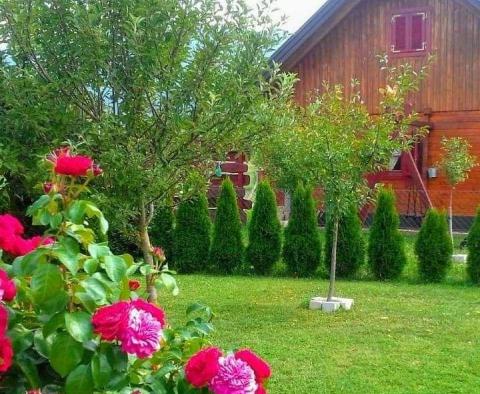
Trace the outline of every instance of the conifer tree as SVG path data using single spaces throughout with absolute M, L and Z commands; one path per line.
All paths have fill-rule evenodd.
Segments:
M 418 266 L 421 279 L 428 282 L 440 282 L 445 279 L 448 269 L 451 265 L 452 249 L 453 249 L 449 233 L 447 220 L 445 214 L 435 209 L 430 209 L 427 214 L 422 224 L 415 246 L 415 252 L 418 258 Z
M 477 284 L 480 284 L 480 208 L 478 208 L 476 216 L 471 228 L 470 228 L 467 240 L 468 255 L 467 260 L 467 272 L 471 281 Z
M 173 262 L 174 230 L 175 216 L 171 205 L 158 208 L 149 228 L 152 245 L 160 247 L 164 250 L 166 259 L 169 263 Z
M 337 259 L 336 272 L 337 276 L 342 278 L 353 277 L 365 260 L 365 240 L 363 236 L 361 222 L 356 208 L 352 207 L 348 213 L 342 216 L 339 222 L 337 248 Z M 326 227 L 325 256 L 324 261 L 327 271 L 330 271 L 331 261 L 331 257 L 333 237 L 333 221 L 328 217 Z
M 236 271 L 242 264 L 244 252 L 244 248 L 241 231 L 241 224 L 237 202 L 237 198 L 234 187 L 229 178 L 222 182 L 220 195 L 218 199 L 214 228 L 214 232 L 209 261 L 213 271 L 224 274 L 230 274 Z
M 318 230 L 316 212 L 314 200 L 310 189 L 305 190 L 303 186 L 299 185 L 293 194 L 291 214 L 289 222 L 285 232 L 285 241 L 283 253 L 283 257 L 286 264 L 288 272 L 293 275 L 303 277 L 314 275 L 319 265 L 321 258 L 321 243 Z
M 175 259 L 174 266 L 180 273 L 189 273 L 205 271 L 207 267 L 211 236 L 211 222 L 208 211 L 208 204 L 205 195 L 201 194 L 182 202 L 179 206 L 176 217 L 176 225 L 174 233 L 174 251 Z
M 382 189 L 379 193 L 377 199 L 377 205 L 372 225 L 370 229 L 368 250 L 369 262 L 372 271 L 376 278 L 380 280 L 388 280 L 398 278 L 401 274 L 406 263 L 406 256 L 404 246 L 404 240 L 399 230 L 399 218 L 395 204 L 395 195 L 391 189 Z
M 249 233 L 249 243 L 246 254 L 248 263 L 254 267 L 256 273 L 263 275 L 270 273 L 273 265 L 277 262 L 280 257 L 281 251 L 281 225 L 278 217 L 276 201 L 275 195 L 268 182 L 262 181 L 258 186 L 251 219 L 248 227 Z

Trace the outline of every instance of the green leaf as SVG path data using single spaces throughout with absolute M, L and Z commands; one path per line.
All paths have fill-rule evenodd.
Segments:
M 88 247 L 88 251 L 93 258 L 97 259 L 104 256 L 112 255 L 112 253 L 109 247 L 104 243 L 100 244 L 90 244 Z
M 57 242 L 53 250 L 58 259 L 61 261 L 74 276 L 77 274 L 79 266 L 79 255 L 80 249 L 79 245 L 76 240 L 70 237 L 64 237 Z
M 52 344 L 50 358 L 50 363 L 54 370 L 58 372 L 63 378 L 78 365 L 82 358 L 84 350 L 82 345 L 79 343 L 69 335 L 65 333 L 61 333 L 57 335 Z
M 48 195 L 43 195 L 37 199 L 33 204 L 28 207 L 27 212 L 27 216 L 31 216 L 35 214 L 37 210 L 46 206 L 50 201 L 50 196 Z
M 13 329 L 9 331 L 9 336 L 12 341 L 12 344 L 15 354 L 24 352 L 26 350 L 33 344 L 33 333 L 22 325 L 17 323 Z
M 44 324 L 42 331 L 44 337 L 47 338 L 57 330 L 57 329 L 62 328 L 65 326 L 65 322 L 64 313 L 63 311 L 59 313 L 58 313 L 51 317 L 49 321 Z
M 94 355 L 91 361 L 91 369 L 94 383 L 96 388 L 98 389 L 102 388 L 107 385 L 110 379 L 112 372 L 112 368 L 109 363 L 106 354 L 99 353 Z
M 92 332 L 91 317 L 89 313 L 83 312 L 65 313 L 65 321 L 67 330 L 72 337 L 79 342 L 83 342 L 87 341 L 91 339 L 93 334 Z
M 96 310 L 97 306 L 97 303 L 96 303 L 94 298 L 89 294 L 84 292 L 78 292 L 74 295 L 77 297 L 88 312 L 92 313 Z
M 160 289 L 165 288 L 169 291 L 176 297 L 179 293 L 179 289 L 175 279 L 172 275 L 165 273 L 161 273 L 159 279 L 158 277 L 155 281 L 155 287 L 160 290 Z
M 42 356 L 45 358 L 48 358 L 50 353 L 50 348 L 51 342 L 50 344 L 46 338 L 44 337 L 41 329 L 39 329 L 35 331 L 34 336 L 34 347 L 37 352 Z
M 93 258 L 89 258 L 84 261 L 83 268 L 87 274 L 92 274 L 96 272 L 98 268 L 99 262 L 97 259 Z
M 18 257 L 15 259 L 12 265 L 15 276 L 31 276 L 35 270 L 38 266 L 44 264 L 46 261 L 46 256 L 50 251 L 47 249 L 40 248 L 24 256 Z
M 106 296 L 107 296 L 105 284 L 101 281 L 95 277 L 91 277 L 81 282 L 81 284 L 87 294 L 94 300 L 99 303 L 106 301 Z M 80 298 L 78 294 L 76 295 Z
M 68 376 L 66 381 L 65 390 L 66 394 L 92 394 L 94 391 L 94 384 L 92 375 L 89 366 L 85 365 L 80 365 L 72 371 Z
M 60 290 L 62 290 L 64 285 L 61 273 L 58 267 L 52 264 L 42 264 L 38 265 L 32 276 L 31 285 L 32 293 L 37 303 L 43 303 L 53 296 Z
M 122 281 L 126 274 L 127 268 L 126 264 L 123 258 L 119 256 L 104 256 L 103 260 L 104 262 L 106 272 L 109 278 L 113 281 L 117 283 Z
M 212 319 L 213 315 L 211 308 L 207 306 L 200 303 L 195 303 L 188 306 L 186 312 L 187 317 L 191 317 L 195 314 L 205 314 L 206 320 L 209 321 Z

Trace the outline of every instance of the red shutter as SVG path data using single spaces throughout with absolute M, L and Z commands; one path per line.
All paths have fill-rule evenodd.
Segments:
M 413 14 L 411 20 L 411 45 L 410 49 L 414 51 L 423 50 L 425 49 L 425 33 L 426 29 L 425 27 L 426 15 L 423 13 Z
M 397 15 L 392 18 L 392 52 L 399 52 L 407 50 L 407 17 L 404 15 Z

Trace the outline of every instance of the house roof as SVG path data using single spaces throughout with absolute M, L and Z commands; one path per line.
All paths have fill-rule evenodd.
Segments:
M 327 0 L 327 2 L 295 33 L 288 39 L 275 51 L 271 57 L 272 60 L 278 63 L 283 63 L 285 67 L 293 65 L 290 60 L 294 54 L 300 53 L 296 58 L 300 57 L 310 50 L 313 46 L 326 36 L 331 29 L 358 4 L 363 0 Z M 480 11 L 480 0 L 455 0 L 469 4 Z

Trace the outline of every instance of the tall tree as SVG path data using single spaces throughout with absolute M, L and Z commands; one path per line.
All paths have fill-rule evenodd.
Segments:
M 213 163 L 231 149 L 247 150 L 289 119 L 288 103 L 291 97 L 293 77 L 279 73 L 277 67 L 269 63 L 268 54 L 282 37 L 272 19 L 272 8 L 268 6 L 250 10 L 242 0 L 227 0 L 221 3 L 213 0 L 127 0 L 103 1 L 56 0 L 3 0 L 0 5 L 0 35 L 8 44 L 5 53 L 10 60 L 6 68 L 24 68 L 55 93 L 55 100 L 73 111 L 82 122 L 81 134 L 70 126 L 71 139 L 81 142 L 93 152 L 106 170 L 103 185 L 109 216 L 119 223 L 131 223 L 146 262 L 153 264 L 148 228 L 158 201 L 179 191 L 194 171 L 206 176 L 211 170 Z M 150 299 L 156 299 L 155 288 L 150 287 Z
M 272 137 L 259 156 L 269 174 L 274 178 L 294 170 L 299 179 L 307 179 L 310 184 L 322 186 L 325 203 L 333 224 L 333 234 L 330 270 L 330 282 L 327 299 L 331 300 L 335 293 L 335 287 L 338 235 L 340 218 L 354 206 L 358 207 L 364 203 L 371 193 L 364 175 L 386 169 L 394 152 L 401 150 L 408 150 L 413 143 L 424 134 L 424 130 L 420 129 L 412 135 L 411 124 L 415 117 L 414 113 L 409 114 L 405 112 L 407 96 L 418 89 L 420 81 L 424 78 L 428 65 L 416 71 L 412 65 L 406 64 L 396 67 L 389 66 L 387 57 L 381 57 L 381 65 L 386 74 L 386 86 L 380 90 L 382 100 L 379 105 L 379 114 L 371 115 L 368 111 L 361 97 L 358 81 L 352 81 L 352 93 L 349 97 L 344 94 L 344 87 L 340 85 L 332 86 L 325 82 L 321 93 L 313 97 L 312 101 L 304 108 L 299 108 L 298 125 Z M 275 144 L 276 150 L 267 148 L 270 143 Z M 279 160 L 279 157 L 288 157 L 288 160 Z M 283 168 L 278 169 L 279 166 L 288 166 L 288 170 Z
M 453 246 L 453 197 L 454 191 L 457 185 L 467 180 L 470 172 L 477 164 L 476 161 L 476 157 L 470 153 L 471 146 L 465 139 L 460 137 L 450 138 L 444 138 L 441 141 L 443 154 L 440 163 L 440 165 L 444 172 L 450 187 L 449 212 L 449 229 L 451 240 Z

